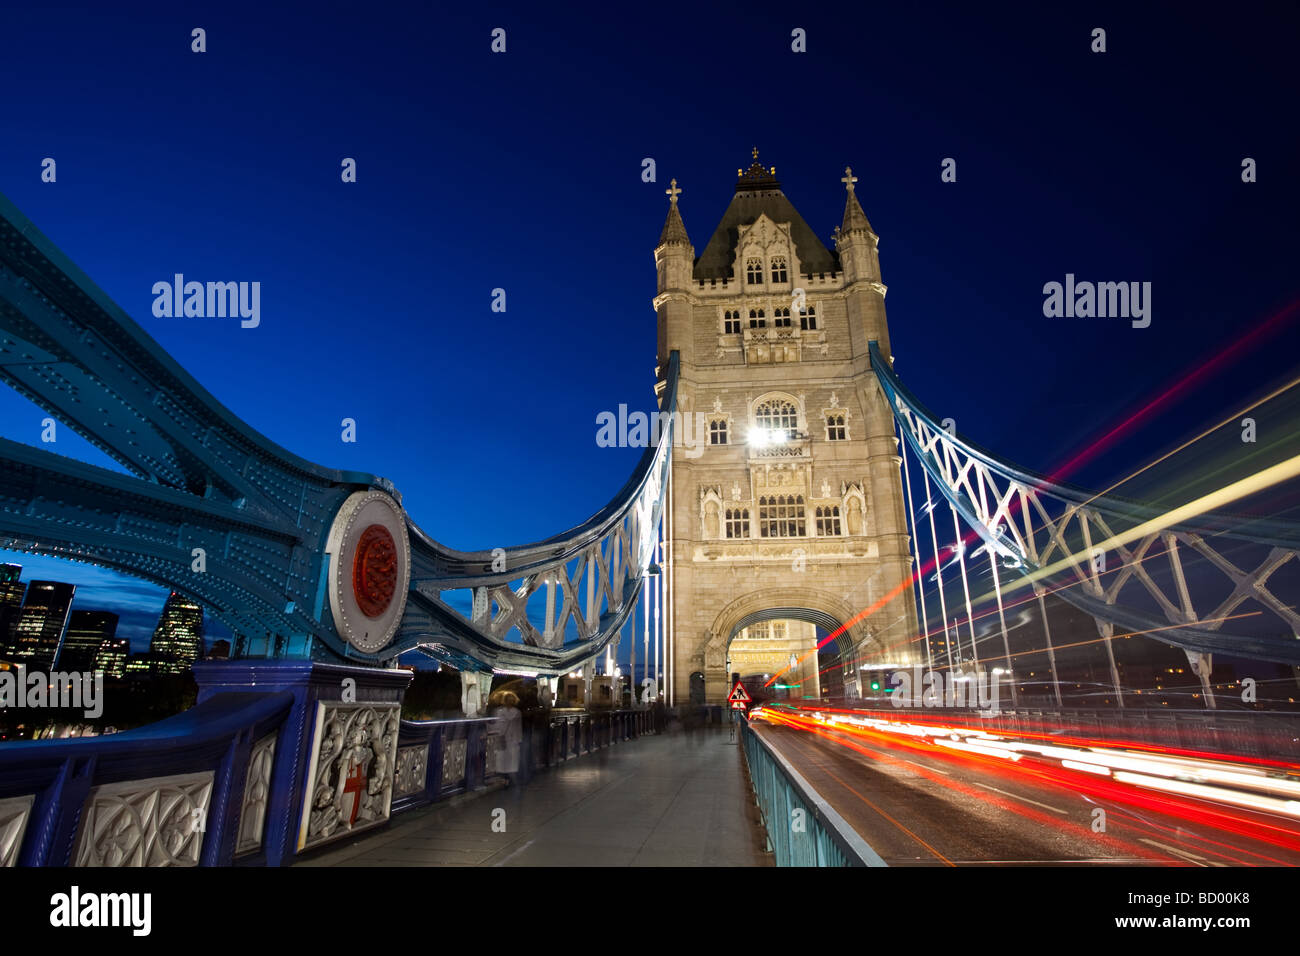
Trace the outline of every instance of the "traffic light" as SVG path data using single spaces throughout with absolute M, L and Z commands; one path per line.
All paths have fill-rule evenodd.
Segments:
M 871 692 L 879 692 L 883 686 L 879 677 L 872 677 L 869 684 Z

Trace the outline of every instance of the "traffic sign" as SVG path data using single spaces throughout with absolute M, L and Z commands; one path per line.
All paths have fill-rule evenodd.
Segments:
M 738 701 L 732 701 L 730 706 L 732 710 L 738 710 L 743 711 L 747 709 L 747 705 L 746 702 L 737 700 Z
M 745 689 L 741 682 L 737 681 L 732 690 L 728 698 L 728 702 L 750 703 L 752 699 Z

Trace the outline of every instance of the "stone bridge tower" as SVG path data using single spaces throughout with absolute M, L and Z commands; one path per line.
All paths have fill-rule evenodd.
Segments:
M 724 701 L 728 688 L 730 643 L 762 620 L 796 619 L 827 629 L 853 622 L 846 634 L 821 652 L 822 667 L 832 669 L 849 694 L 856 694 L 858 663 L 916 662 L 917 620 L 897 442 L 891 416 L 871 369 L 867 343 L 877 340 L 884 355 L 890 354 L 876 237 L 854 192 L 855 177 L 846 169 L 846 206 L 831 252 L 783 194 L 774 169 L 761 166 L 755 149 L 751 167 L 739 173 L 734 195 L 701 255 L 696 256 L 679 209 L 676 181 L 671 184 L 669 212 L 655 251 L 657 274 L 658 362 L 662 371 L 674 349 L 680 354 L 679 408 L 685 425 L 704 428 L 708 443 L 696 448 L 675 440 L 665 536 L 666 678 L 669 704 Z

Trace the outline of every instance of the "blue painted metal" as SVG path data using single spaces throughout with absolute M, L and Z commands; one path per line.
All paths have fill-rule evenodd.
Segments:
M 629 482 L 605 508 L 579 527 L 540 542 L 506 549 L 503 569 L 492 552 L 461 552 L 443 547 L 407 518 L 412 578 L 400 626 L 391 643 L 374 653 L 359 652 L 339 635 L 326 599 L 327 536 L 342 503 L 355 491 L 377 489 L 402 501 L 389 481 L 368 473 L 325 468 L 297 457 L 252 429 L 210 395 L 17 209 L 0 195 L 0 378 L 127 468 L 129 476 L 0 439 L 0 547 L 90 562 L 158 583 L 203 603 L 236 634 L 235 657 L 382 664 L 415 647 L 461 670 L 521 669 L 554 674 L 568 670 L 602 651 L 630 615 L 649 558 L 648 531 L 659 526 L 672 428 L 643 457 Z M 579 640 L 541 645 L 525 615 L 520 617 L 520 639 L 510 641 L 491 618 L 469 618 L 442 600 L 443 590 L 476 589 L 485 597 L 511 591 L 523 605 L 539 581 L 578 576 L 596 560 L 608 579 L 605 605 L 595 621 L 582 620 Z M 676 355 L 667 370 L 664 411 L 675 409 Z M 191 570 L 196 547 L 208 555 L 205 572 Z
M 1128 603 L 1117 600 L 1117 593 L 1107 594 L 1097 581 L 1078 574 L 1073 581 L 1066 572 L 1040 579 L 1043 586 L 1053 586 L 1054 595 L 1091 615 L 1095 619 L 1195 653 L 1214 653 L 1300 665 L 1300 635 L 1296 635 L 1295 594 L 1284 603 L 1263 590 L 1269 574 L 1258 570 L 1300 559 L 1300 524 L 1256 517 L 1206 512 L 1187 522 L 1170 525 L 1164 530 L 1181 544 L 1208 552 L 1206 540 L 1227 541 L 1255 551 L 1237 589 L 1249 583 L 1265 608 L 1277 615 L 1279 628 L 1272 633 L 1240 633 L 1216 620 L 1203 624 L 1184 608 L 1172 610 L 1166 600 L 1164 618 L 1137 603 L 1143 596 L 1130 587 Z M 1096 495 L 1084 489 L 1013 465 L 970 441 L 946 432 L 938 419 L 904 386 L 873 340 L 869 347 L 873 370 L 906 441 L 943 495 L 971 528 L 1012 569 L 1026 576 L 1041 570 L 1032 554 L 1032 534 L 1008 519 L 1000 529 L 991 528 L 972 499 L 950 480 L 934 449 L 940 444 L 965 468 L 968 459 L 1008 486 L 1019 485 L 1045 512 L 1024 517 L 1025 523 L 1058 519 L 1063 528 L 1071 518 L 1098 516 L 1119 532 L 1163 516 L 1166 510 L 1115 495 Z M 931 437 L 935 443 L 928 449 L 917 431 Z M 1216 554 L 1211 562 L 1221 572 L 1224 559 Z M 1064 581 L 1088 586 L 1054 587 Z M 1154 582 L 1147 593 L 1155 594 Z
M 0 748 L 0 797 L 38 794 L 19 857 L 20 866 L 70 865 L 86 798 L 94 785 L 201 771 L 214 771 L 214 788 L 201 862 L 208 866 L 232 862 L 249 742 L 278 729 L 283 734 L 293 701 L 288 693 L 219 695 L 177 716 L 132 731 L 101 738 L 11 742 Z
M 741 720 L 741 738 L 751 781 L 767 832 L 768 846 L 779 866 L 853 867 L 871 866 L 882 867 L 888 865 L 811 786 L 778 751 L 771 747 L 747 721 Z

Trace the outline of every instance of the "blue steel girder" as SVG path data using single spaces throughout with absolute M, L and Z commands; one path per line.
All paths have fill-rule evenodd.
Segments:
M 645 571 L 666 488 L 672 428 L 644 456 L 630 480 L 611 503 L 578 528 L 544 541 L 495 552 L 458 552 L 439 545 L 402 511 L 397 532 L 409 541 L 409 585 L 392 638 L 382 647 L 360 650 L 340 633 L 330 585 L 330 535 L 358 492 L 379 491 L 400 510 L 402 498 L 387 480 L 367 473 L 329 469 L 300 458 L 267 439 L 220 404 L 8 201 L 0 195 L 0 378 L 129 470 L 127 476 L 0 438 L 0 546 L 88 561 L 169 587 L 204 603 L 236 633 L 249 656 L 297 656 L 381 663 L 415 647 L 462 669 L 520 668 L 559 673 L 603 650 L 627 617 Z M 474 588 L 477 612 L 468 618 L 440 599 L 442 590 Z M 525 606 L 540 582 L 548 588 L 545 632 L 533 627 Z M 589 574 L 587 608 L 574 607 L 581 584 L 570 579 L 565 565 L 575 562 Z M 675 409 L 676 355 L 666 372 L 665 411 Z M 578 620 L 579 640 L 564 641 L 564 622 Z M 205 551 L 206 569 L 194 571 L 195 548 Z M 552 603 L 556 588 L 563 592 L 558 620 Z M 509 613 L 492 615 L 492 605 L 511 607 Z
M 952 507 L 1006 566 L 1090 615 L 1104 628 L 1120 627 L 1196 654 L 1218 654 L 1300 665 L 1300 594 L 1275 595 L 1269 579 L 1288 562 L 1300 563 L 1300 528 L 1292 523 L 1205 511 L 1184 522 L 1166 523 L 1166 510 L 1113 495 L 1093 495 L 1084 489 L 1020 468 L 944 429 L 937 418 L 903 385 L 874 341 L 869 345 L 874 372 L 906 443 Z M 1254 601 L 1269 624 L 1252 634 L 1234 627 L 1233 613 L 1246 601 Z M 1206 559 L 1200 568 L 1207 591 L 1218 590 L 1207 610 L 1204 597 L 1189 586 L 1183 555 Z M 1222 552 L 1229 545 L 1248 553 L 1248 565 L 1240 569 Z

